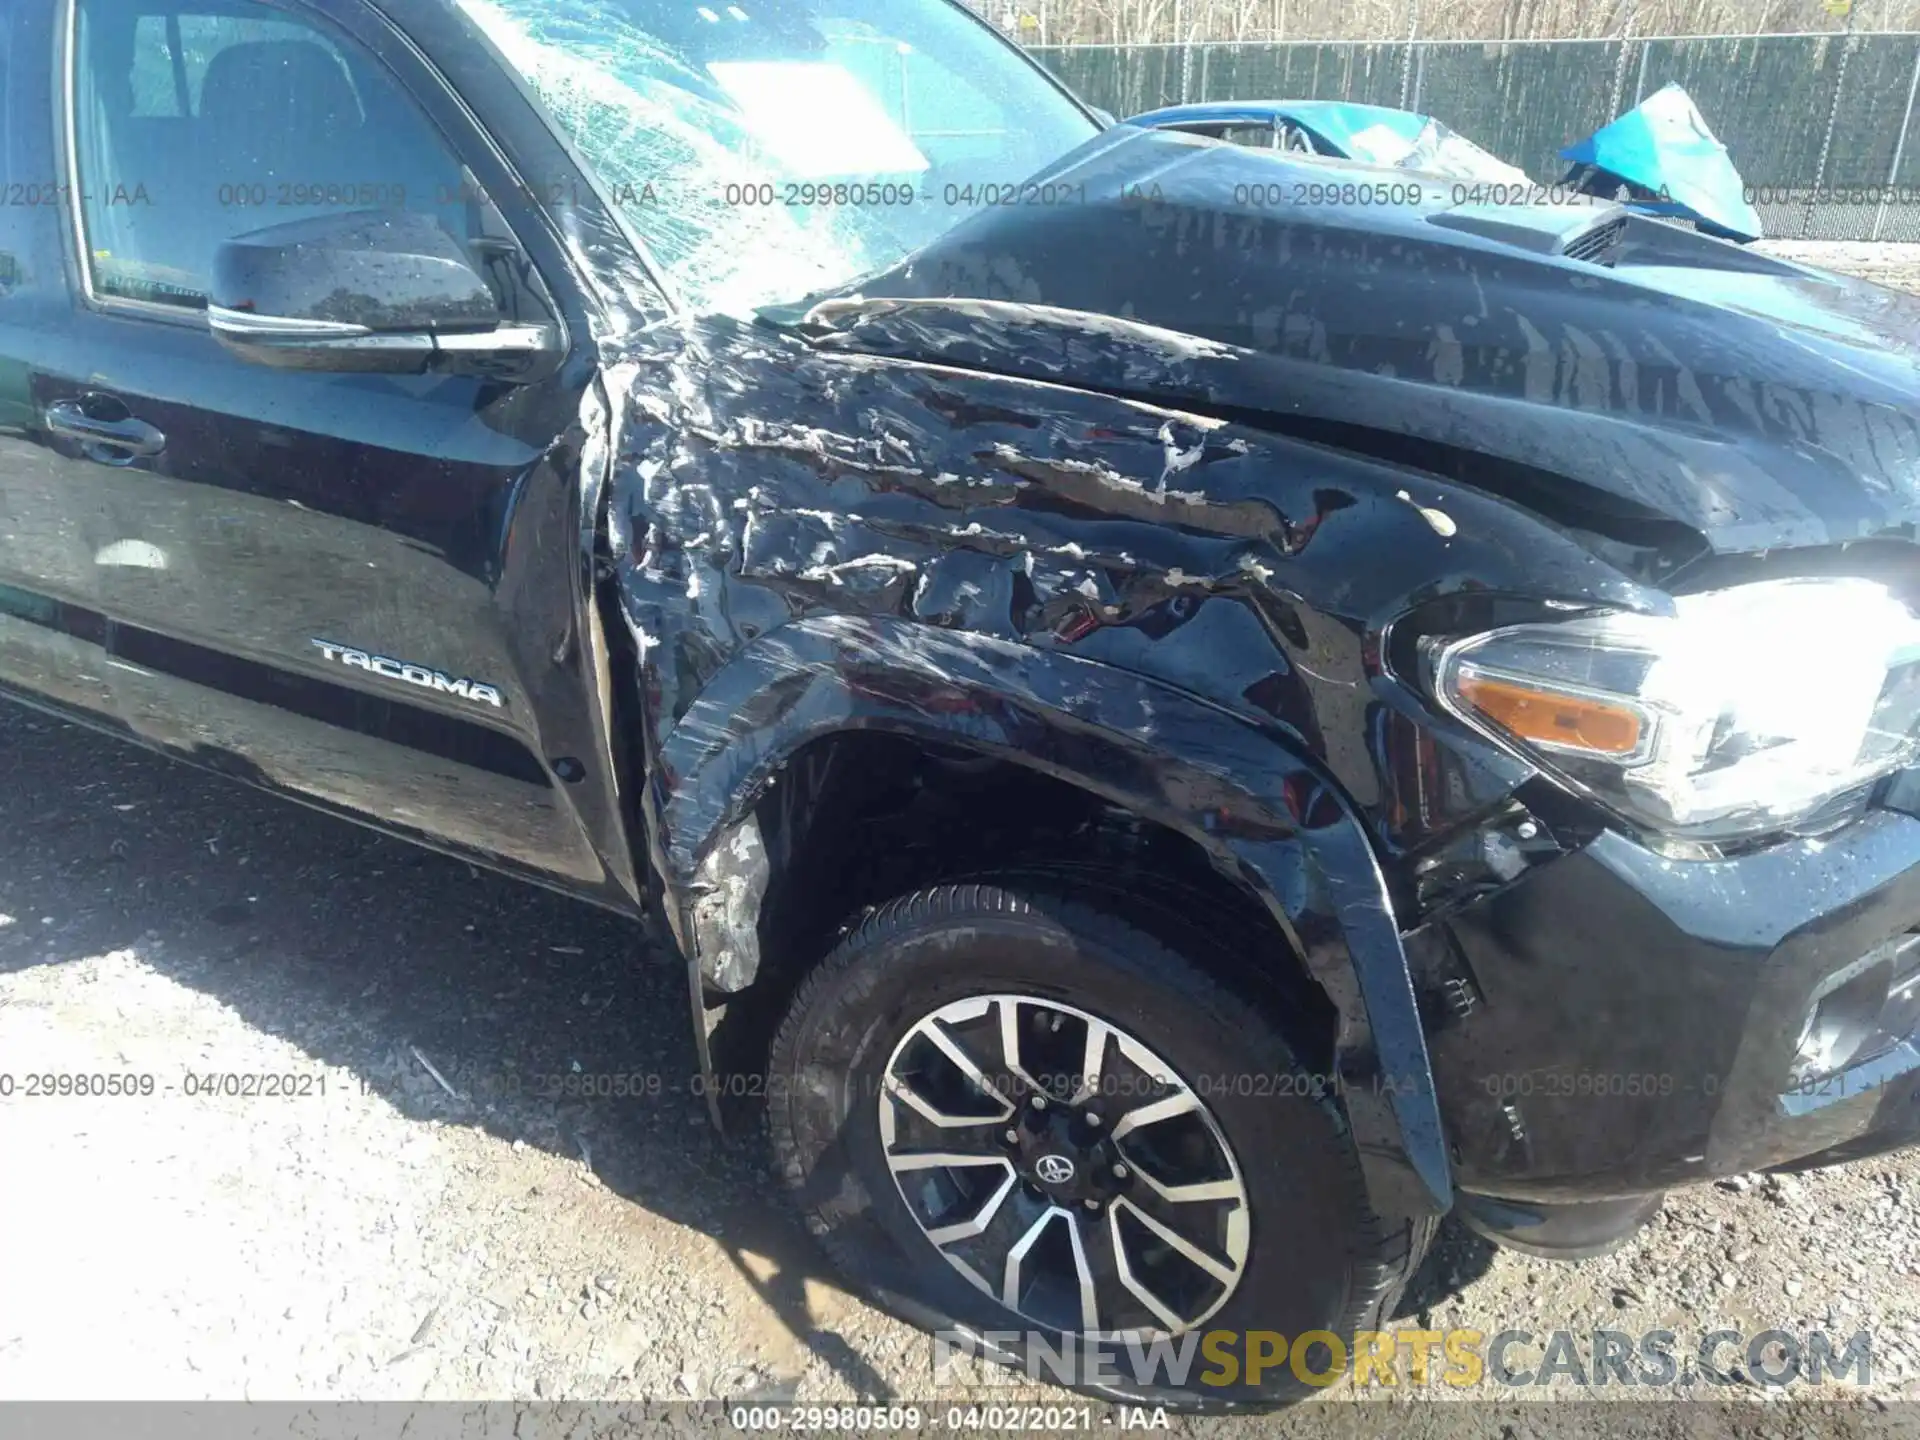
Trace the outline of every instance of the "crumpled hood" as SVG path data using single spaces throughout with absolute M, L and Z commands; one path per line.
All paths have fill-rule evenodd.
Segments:
M 1441 470 L 1475 484 L 1475 466 L 1625 521 L 1679 521 L 1723 553 L 1920 534 L 1920 300 L 1791 264 L 1608 205 L 1472 205 L 1456 182 L 1119 126 L 1066 158 L 1043 179 L 1057 203 L 995 207 L 814 312 L 821 344 L 1024 375 L 1181 405 L 1424 463 L 1414 440 L 1456 460 Z

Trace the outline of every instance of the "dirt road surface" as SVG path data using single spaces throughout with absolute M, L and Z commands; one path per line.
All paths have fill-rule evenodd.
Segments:
M 775 1192 L 758 1134 L 716 1135 L 695 1092 L 682 976 L 640 932 L 618 919 L 363 831 L 0 702 L 0 1078 L 0 1243 L 0 1399 L 630 1400 L 698 1397 L 949 1402 L 1070 1397 L 961 1362 L 937 1382 L 926 1337 L 842 1292 Z M 1674 1196 L 1647 1234 L 1610 1258 L 1568 1267 L 1499 1252 L 1450 1227 L 1416 1283 L 1401 1325 L 1531 1332 L 1513 1365 L 1537 1367 L 1549 1332 L 1674 1330 L 1686 1381 L 1660 1393 L 1736 1402 L 1727 1434 L 1881 1434 L 1920 1398 L 1920 1160 L 1910 1155 L 1794 1178 L 1751 1178 Z M 1193 1422 L 1196 1432 L 1552 1435 L 1673 1433 L 1676 1415 L 1719 1414 L 1704 1403 L 1601 1410 L 1537 1402 L 1586 1394 L 1564 1374 L 1541 1386 L 1446 1388 L 1365 1400 L 1349 1386 L 1281 1417 Z M 1699 1337 L 1715 1329 L 1871 1336 L 1871 1378 L 1809 1388 L 1759 1384 L 1736 1349 L 1710 1374 L 1694 1361 Z M 34 1075 L 114 1077 L 133 1094 L 27 1096 Z M 1879 247 L 1853 267 L 1920 285 L 1920 247 Z

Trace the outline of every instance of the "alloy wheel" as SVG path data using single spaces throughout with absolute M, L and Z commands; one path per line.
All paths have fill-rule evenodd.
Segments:
M 931 1245 L 974 1286 L 1033 1325 L 1055 1331 L 1122 1336 L 1177 1335 L 1202 1323 L 1230 1299 L 1246 1267 L 1251 1216 L 1239 1164 L 1201 1094 L 1148 1046 L 1107 1020 L 1061 1002 L 1025 995 L 991 994 L 948 1003 L 916 1022 L 895 1048 L 884 1070 L 877 1115 L 885 1158 L 906 1208 Z

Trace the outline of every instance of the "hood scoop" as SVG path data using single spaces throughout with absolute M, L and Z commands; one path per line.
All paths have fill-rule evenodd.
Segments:
M 1532 253 L 1602 264 L 1624 229 L 1627 211 L 1620 204 L 1601 202 L 1551 205 L 1497 204 L 1466 204 L 1427 216 L 1426 222 Z
M 1626 218 L 1622 216 L 1604 222 L 1566 242 L 1561 252 L 1563 258 L 1611 267 L 1615 258 L 1614 252 L 1626 228 Z

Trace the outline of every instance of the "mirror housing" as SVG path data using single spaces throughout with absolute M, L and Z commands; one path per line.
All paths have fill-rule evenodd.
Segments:
M 550 325 L 503 324 L 497 300 L 460 245 L 432 216 L 406 211 L 366 211 L 310 217 L 241 235 L 221 244 L 215 256 L 208 305 L 209 326 L 219 344 L 250 361 L 278 368 L 341 372 L 471 374 L 503 379 L 526 379 L 558 350 L 557 336 Z

